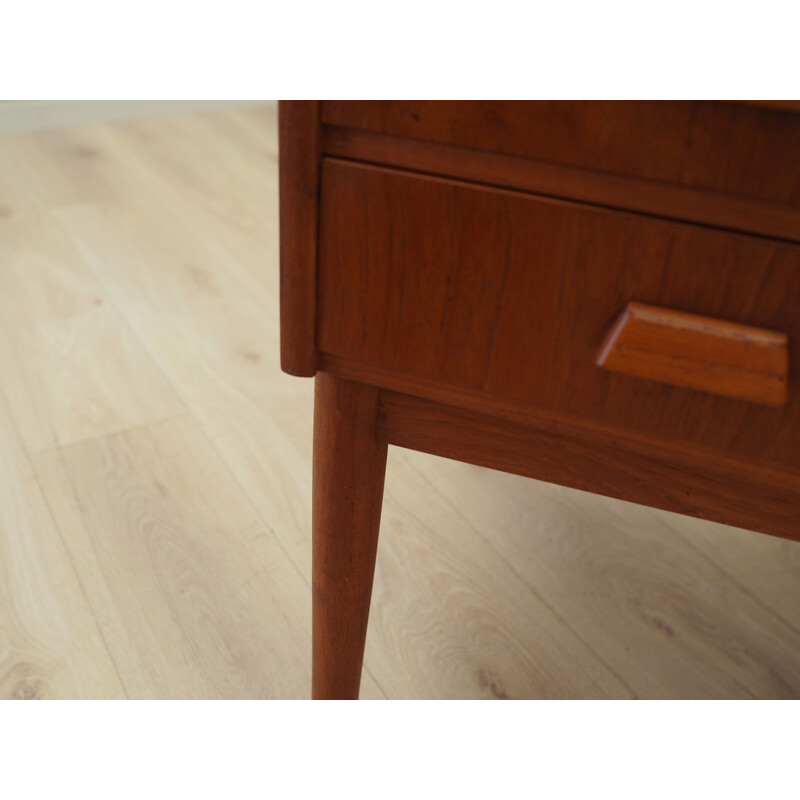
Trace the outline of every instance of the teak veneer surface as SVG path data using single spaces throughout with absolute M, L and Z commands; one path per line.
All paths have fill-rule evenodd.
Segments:
M 381 423 L 383 435 L 389 443 L 482 466 L 668 510 L 795 539 L 800 539 L 800 491 L 798 487 L 782 488 L 745 471 L 722 478 L 726 465 L 686 461 L 664 454 L 658 460 L 618 446 L 602 448 L 585 439 L 535 426 L 499 419 L 492 415 L 445 405 L 386 390 L 381 396 Z
M 295 375 L 313 375 L 315 367 L 314 356 L 315 303 L 314 278 L 316 272 L 320 136 L 319 127 L 319 102 L 301 102 L 288 105 L 280 116 L 279 125 L 280 148 L 285 170 L 291 171 L 292 179 L 280 182 L 280 235 L 284 245 L 283 252 L 291 252 L 292 268 L 285 270 L 281 259 L 280 280 L 281 303 L 284 310 L 281 319 L 281 361 L 283 369 Z
M 739 231 L 796 242 L 800 241 L 800 207 L 679 184 L 649 181 L 645 178 L 584 169 L 568 164 L 561 164 L 382 133 L 367 130 L 326 125 L 322 130 L 322 154 L 378 165 L 392 166 L 435 176 L 459 179 L 489 186 L 522 190 L 554 197 L 580 201 L 682 221 L 688 221 L 728 230 Z
M 800 246 L 629 214 L 325 158 L 322 169 L 317 347 L 324 353 L 503 400 L 554 411 L 664 440 L 716 448 L 735 457 L 800 468 L 800 398 L 797 369 L 790 372 L 788 405 L 769 407 L 605 370 L 594 363 L 602 342 L 627 304 L 637 302 L 734 323 L 773 330 L 794 340 L 800 337 Z
M 348 699 L 358 694 L 378 541 L 388 446 L 378 429 L 379 389 L 321 373 L 316 380 L 314 432 L 313 545 L 312 557 L 314 605 L 313 697 L 318 698 Z M 363 532 L 363 536 L 353 535 L 353 529 Z M 342 653 L 352 654 L 350 658 L 343 658 Z
M 800 114 L 780 109 L 752 107 L 744 104 L 694 101 L 327 101 L 322 103 L 322 122 L 328 124 L 471 148 L 673 184 L 800 206 Z

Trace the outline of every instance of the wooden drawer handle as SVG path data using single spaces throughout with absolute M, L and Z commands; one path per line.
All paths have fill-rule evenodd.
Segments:
M 614 324 L 599 351 L 596 363 L 606 369 L 673 385 L 773 406 L 785 405 L 787 401 L 788 347 L 786 334 L 742 325 L 697 315 L 630 302 Z

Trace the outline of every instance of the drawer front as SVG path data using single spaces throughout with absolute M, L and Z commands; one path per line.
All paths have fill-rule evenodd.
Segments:
M 629 214 L 333 160 L 322 161 L 317 346 L 321 352 L 525 404 L 535 409 L 549 409 L 660 438 L 689 442 L 788 466 L 800 466 L 800 395 L 793 346 L 800 332 L 800 246 Z M 633 303 L 732 323 L 775 331 L 789 352 L 788 384 L 784 399 L 772 407 L 598 367 L 598 353 L 622 314 Z
M 725 102 L 698 101 L 328 101 L 323 103 L 322 117 L 325 124 L 487 151 L 617 175 L 651 180 L 792 206 L 800 208 L 800 112 Z

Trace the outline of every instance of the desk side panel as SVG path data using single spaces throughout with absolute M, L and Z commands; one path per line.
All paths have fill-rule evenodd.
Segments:
M 315 332 L 320 156 L 320 103 L 316 101 L 279 101 L 280 232 L 280 296 L 281 366 L 285 372 L 299 376 L 312 376 L 316 373 Z

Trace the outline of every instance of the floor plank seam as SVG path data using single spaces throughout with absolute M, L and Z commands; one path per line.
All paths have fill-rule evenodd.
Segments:
M 161 361 L 142 338 L 122 307 L 115 303 L 114 305 L 143 349 L 147 354 L 157 369 L 187 410 L 186 414 L 194 420 L 214 453 L 224 465 L 236 485 L 240 489 L 258 518 L 266 527 L 297 573 L 310 590 L 311 586 L 300 568 L 273 527 L 263 516 L 247 490 L 241 482 L 228 460 L 219 449 L 203 423 L 191 410 L 191 405 L 179 388 L 169 377 Z M 389 699 L 387 694 L 365 663 L 365 669 L 385 698 Z M 97 273 L 96 267 L 90 263 L 89 267 L 107 293 L 106 285 Z M 67 229 L 67 235 L 71 235 Z
M 219 449 L 203 423 L 193 412 L 190 404 L 180 389 L 170 377 L 157 354 L 153 352 L 149 345 L 141 336 L 126 312 L 123 305 L 113 299 L 113 295 L 102 275 L 93 261 L 82 256 L 106 295 L 109 302 L 124 321 L 129 330 L 149 357 L 156 368 L 186 409 L 186 413 L 195 421 L 215 454 L 225 466 L 234 481 L 248 501 L 257 516 L 266 527 L 297 573 L 310 590 L 311 586 L 300 568 L 273 527 L 263 516 L 247 490 L 241 482 L 232 466 Z M 365 670 L 370 676 L 383 695 L 388 699 L 386 692 L 365 663 Z M 59 225 L 72 242 L 74 238 L 68 227 L 58 220 Z M 237 277 L 237 283 L 244 290 L 250 287 L 244 287 Z M 154 170 L 153 166 L 148 164 L 149 169 Z M 143 163 L 143 159 L 138 158 L 139 163 Z
M 596 652 L 585 640 L 549 602 L 536 591 L 530 583 L 493 545 L 453 503 L 436 487 L 427 478 L 414 464 L 410 464 L 411 468 L 419 475 L 429 489 L 435 492 L 438 496 L 497 556 L 501 561 L 523 584 L 554 616 L 565 628 L 571 632 L 596 659 L 600 663 L 624 686 L 632 697 L 636 694 L 632 688 L 605 659 Z
M 274 529 L 260 512 L 228 461 L 220 451 L 201 420 L 193 412 L 190 404 L 180 389 L 168 374 L 161 360 L 141 336 L 122 305 L 115 300 L 109 299 L 108 302 L 112 304 L 153 364 L 185 408 L 185 413 L 175 418 L 188 415 L 198 426 L 212 450 L 225 466 L 236 485 L 243 493 L 257 517 L 266 527 L 299 576 L 310 589 L 310 585 L 297 564 Z M 94 262 L 82 256 L 89 269 L 98 281 L 104 292 L 110 298 L 114 296 Z M 59 224 L 69 238 L 74 241 L 72 234 L 67 226 L 58 220 Z M 381 692 L 386 696 L 382 687 L 375 681 Z
M 763 600 L 716 561 L 692 543 L 690 538 L 688 538 L 677 529 L 669 524 L 671 531 L 693 551 L 711 565 L 722 575 L 763 609 L 774 617 L 797 635 L 800 636 L 800 631 L 785 619 L 777 610 L 766 604 Z
M 21 449 L 34 481 L 43 500 L 47 513 L 52 521 L 76 582 L 79 587 L 87 608 L 90 612 L 99 636 L 126 699 L 130 699 L 129 693 L 105 636 L 78 570 L 76 568 L 73 556 L 51 506 L 50 501 L 33 463 L 30 454 L 23 445 Z M 16 422 L 10 412 L 7 399 L 0 386 L 0 402 L 4 403 L 9 412 L 9 416 L 18 439 L 22 442 Z
M 32 456 L 36 456 L 54 451 L 58 451 L 85 444 L 115 437 L 120 435 L 125 434 L 174 421 L 191 415 L 188 410 L 179 414 L 173 415 L 162 418 L 155 418 L 147 422 L 112 430 L 86 438 L 62 442 L 47 447 L 32 449 L 26 447 L 26 451 Z

